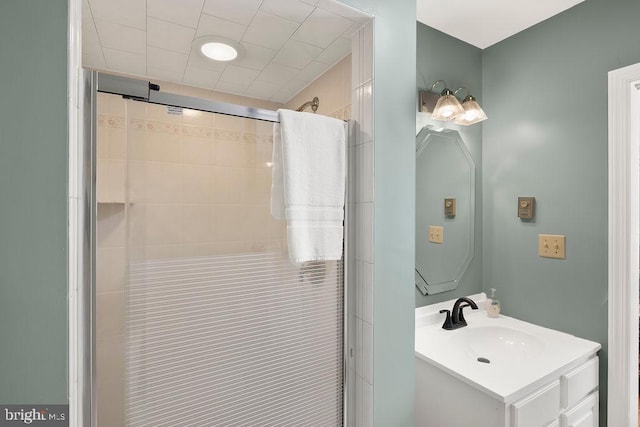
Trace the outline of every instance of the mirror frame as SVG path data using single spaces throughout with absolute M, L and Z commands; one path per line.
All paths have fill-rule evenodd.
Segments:
M 425 126 L 416 137 L 416 161 L 420 153 L 426 148 L 429 143 L 431 138 L 435 136 L 449 138 L 453 139 L 469 163 L 470 170 L 469 191 L 470 195 L 469 206 L 470 210 L 469 221 L 469 235 L 467 253 L 465 258 L 462 264 L 454 278 L 448 281 L 437 283 L 428 283 L 414 265 L 415 279 L 415 285 L 423 295 L 430 295 L 456 289 L 459 283 L 469 266 L 474 256 L 475 236 L 475 202 L 476 196 L 475 181 L 475 162 L 461 136 L 457 130 L 449 129 L 437 129 L 431 126 Z

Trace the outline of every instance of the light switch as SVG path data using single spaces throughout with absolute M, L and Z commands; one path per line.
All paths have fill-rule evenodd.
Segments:
M 443 239 L 444 231 L 443 227 L 439 226 L 429 226 L 429 242 L 435 243 L 439 243 L 440 244 L 444 242 L 444 237 Z
M 539 240 L 539 256 L 542 257 L 565 259 L 565 235 L 558 235 L 538 234 Z

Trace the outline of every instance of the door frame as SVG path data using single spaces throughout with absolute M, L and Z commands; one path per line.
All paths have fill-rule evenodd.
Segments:
M 640 242 L 639 230 L 640 212 L 640 86 L 640 63 L 609 72 L 608 79 L 608 348 L 608 426 L 636 426 L 638 421 L 638 375 L 638 293 Z

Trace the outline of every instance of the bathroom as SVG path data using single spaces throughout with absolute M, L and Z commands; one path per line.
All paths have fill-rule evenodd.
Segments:
M 417 295 L 413 285 L 414 251 L 414 182 L 415 138 L 418 90 L 428 89 L 436 78 L 471 88 L 490 118 L 470 131 L 481 146 L 481 159 L 476 159 L 482 192 L 476 209 L 482 213 L 476 230 L 483 244 L 473 259 L 481 263 L 448 299 L 497 288 L 506 314 L 601 343 L 601 417 L 606 417 L 607 329 L 607 72 L 640 62 L 635 21 L 640 12 L 635 1 L 587 1 L 481 52 L 419 25 L 416 30 L 415 2 L 355 1 L 343 2 L 374 16 L 374 130 L 373 201 L 368 203 L 373 213 L 371 270 L 372 379 L 367 420 L 376 425 L 413 425 L 413 307 L 433 302 Z M 66 230 L 74 201 L 68 192 L 67 124 L 71 118 L 67 106 L 67 72 L 80 61 L 77 52 L 67 55 L 67 25 L 80 15 L 80 4 L 60 0 L 43 2 L 38 9 L 14 1 L 2 4 L 2 41 L 2 52 L 14 61 L 1 66 L 10 78 L 3 79 L 3 126 L 9 138 L 23 143 L 2 144 L 2 195 L 17 202 L 3 209 L 3 235 L 12 247 L 2 246 L 2 311 L 10 322 L 3 322 L 2 340 L 16 344 L 3 349 L 0 402 L 68 403 L 70 361 L 67 285 L 75 274 Z M 567 235 L 567 260 L 542 263 L 530 238 L 542 232 Z M 521 195 L 537 197 L 539 215 L 535 223 L 523 224 L 516 221 L 514 199 Z M 25 40 L 32 44 L 32 52 L 23 52 Z M 444 55 L 461 58 L 447 65 Z M 35 347 L 35 342 L 45 343 L 47 351 Z M 472 70 L 465 74 L 466 61 L 472 62 Z M 415 54 L 417 45 L 430 52 Z

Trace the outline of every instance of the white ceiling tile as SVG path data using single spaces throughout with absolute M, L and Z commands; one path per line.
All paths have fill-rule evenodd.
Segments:
M 103 56 L 102 49 L 97 33 L 93 30 L 83 27 L 82 42 L 82 62 L 84 66 L 95 68 L 106 68 L 106 63 Z
M 296 77 L 297 79 L 302 80 L 306 82 L 312 82 L 330 68 L 331 66 L 330 64 L 322 63 L 323 62 L 311 61 Z
M 156 70 L 161 69 L 171 73 L 174 75 L 179 76 L 178 81 L 182 80 L 187 63 L 188 55 L 186 54 L 149 46 L 147 50 L 147 67 L 150 72 L 152 69 Z
M 354 23 L 353 25 L 346 30 L 345 31 L 342 35 L 342 37 L 346 38 L 351 39 L 355 33 L 363 27 L 363 24 L 359 23 Z
M 260 6 L 260 10 L 279 16 L 298 23 L 302 23 L 315 8 L 311 5 L 307 4 L 297 0 L 264 0 Z
M 267 100 L 273 96 L 276 95 L 281 86 L 276 84 L 265 82 L 254 81 L 248 88 L 246 92 L 248 94 L 254 98 L 263 99 Z
M 197 27 L 200 18 L 200 14 L 203 6 L 204 0 L 149 0 L 147 3 L 147 12 L 148 16 L 156 18 L 193 28 Z
M 261 46 L 274 49 L 280 49 L 296 30 L 300 26 L 296 23 L 274 15 L 259 11 L 256 15 L 246 32 L 243 38 L 244 41 Z
M 354 22 L 362 24 L 366 23 L 371 17 L 367 14 L 338 1 L 334 0 L 318 0 L 315 6 L 346 18 Z
M 221 75 L 221 72 L 204 69 L 188 66 L 186 69 L 183 81 L 186 84 L 193 86 L 201 87 L 210 89 L 214 88 Z
M 213 71 L 217 71 L 222 72 L 228 63 L 223 62 L 215 61 L 208 59 L 202 56 L 196 49 L 192 49 L 188 59 L 188 67 L 194 67 Z
M 229 64 L 225 69 L 219 80 L 231 83 L 241 84 L 247 86 L 251 84 L 256 78 L 260 73 L 259 71 Z
M 343 58 L 350 53 L 351 49 L 351 40 L 341 37 L 336 40 L 315 59 L 318 61 L 323 62 L 329 64 L 334 64 Z
M 227 82 L 220 80 L 216 85 L 215 90 L 230 93 L 244 95 L 245 91 L 248 89 L 248 85 L 244 85 L 235 83 Z
M 323 52 L 323 50 L 315 46 L 303 43 L 293 40 L 289 40 L 277 54 L 273 59 L 273 62 L 276 63 L 298 69 L 302 69 Z
M 324 48 L 328 47 L 330 44 L 352 25 L 352 21 L 322 9 L 317 8 L 300 27 L 292 37 L 296 40 Z
M 271 101 L 282 103 L 286 103 L 308 85 L 308 83 L 300 80 L 290 80 L 278 90 L 278 93 L 271 98 Z
M 90 6 L 88 0 L 83 0 L 82 5 L 82 32 L 89 31 L 96 31 Z
M 95 18 L 117 23 L 122 25 L 136 28 L 142 30 L 146 30 L 146 0 L 111 0 L 107 1 L 101 0 L 90 0 L 90 4 L 94 19 Z
M 195 29 L 149 17 L 147 23 L 147 44 L 150 46 L 158 47 L 178 52 L 187 53 L 191 52 L 191 44 L 195 35 Z
M 97 31 L 94 26 L 88 27 L 83 25 L 82 30 L 82 46 L 83 50 L 86 45 L 95 46 L 101 48 L 100 40 L 98 36 Z
M 233 61 L 233 64 L 258 70 L 262 70 L 271 60 L 278 51 L 244 42 L 240 44 L 246 48 L 246 54 L 243 58 Z
M 227 37 L 236 40 L 240 40 L 246 29 L 246 26 L 206 14 L 202 14 L 199 23 L 196 36 L 198 37 L 206 35 L 217 35 Z
M 204 5 L 203 12 L 224 19 L 245 25 L 249 24 L 260 6 L 261 0 L 206 0 Z
M 143 55 L 138 55 L 128 52 L 107 48 L 103 48 L 104 57 L 108 69 L 124 73 L 142 76 L 146 75 L 146 57 Z
M 99 38 L 103 47 L 125 51 L 140 55 L 144 55 L 146 50 L 146 32 L 135 28 L 126 26 L 96 18 L 95 22 Z
M 147 69 L 147 76 L 152 79 L 154 79 L 171 82 L 178 82 L 182 81 L 183 77 L 183 72 L 161 68 L 152 67 L 148 66 Z
M 316 4 L 318 0 L 300 0 L 303 2 L 311 5 L 315 5 Z
M 101 50 L 99 51 L 85 49 L 83 46 L 82 63 L 83 67 L 99 69 L 105 69 L 107 68 L 105 60 Z
M 283 84 L 295 77 L 299 72 L 299 70 L 290 67 L 284 66 L 279 64 L 271 63 L 262 71 L 256 80 L 261 81 L 277 84 Z

